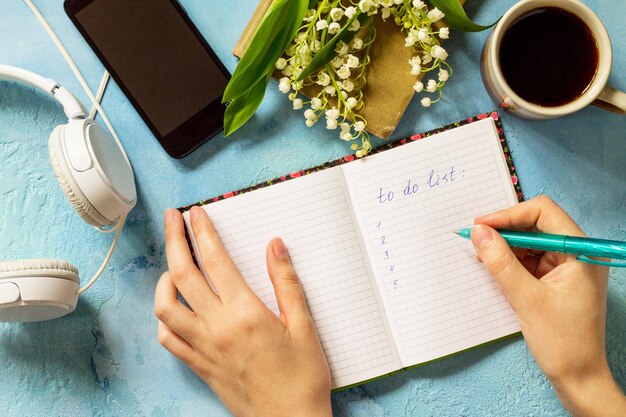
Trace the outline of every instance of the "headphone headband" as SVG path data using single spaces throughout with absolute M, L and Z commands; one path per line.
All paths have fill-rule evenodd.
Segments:
M 70 92 L 55 81 L 51 79 L 45 78 L 39 75 L 24 69 L 7 65 L 0 65 L 0 81 L 4 80 L 16 82 L 36 88 L 45 92 L 50 95 L 61 104 L 67 117 L 70 119 L 85 118 L 88 114 L 82 105 Z

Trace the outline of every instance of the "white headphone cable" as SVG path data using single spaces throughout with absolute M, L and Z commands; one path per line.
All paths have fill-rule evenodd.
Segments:
M 133 168 L 122 144 L 114 129 L 99 102 L 103 96 L 109 76 L 108 72 L 105 72 L 98 91 L 98 98 L 95 97 L 71 56 L 45 18 L 36 7 L 31 0 L 23 0 L 24 2 L 34 14 L 59 50 L 92 103 L 93 107 L 90 113 L 90 119 L 94 118 L 97 111 L 100 114 L 105 124 L 122 152 L 125 159 L 134 177 Z M 88 283 L 77 291 L 77 295 L 81 294 L 91 287 L 102 274 L 111 258 L 126 220 L 126 216 L 122 216 L 112 228 L 108 229 L 97 228 L 95 229 L 103 233 L 111 233 L 115 230 L 115 235 L 110 248 L 101 266 Z
M 100 84 L 95 96 L 97 103 L 101 103 L 102 99 L 110 78 L 110 74 L 105 70 L 102 77 Z M 88 116 L 89 119 L 94 120 L 98 111 L 97 107 L 93 104 L 91 110 Z
M 121 217 L 115 227 L 116 231 L 113 241 L 109 250 L 101 266 L 95 274 L 87 284 L 77 291 L 77 294 L 80 295 L 92 286 L 102 274 L 111 258 L 120 236 L 124 225 L 125 224 L 126 216 Z

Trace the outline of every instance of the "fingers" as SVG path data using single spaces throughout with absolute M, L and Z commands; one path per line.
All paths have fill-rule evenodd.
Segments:
M 517 258 L 521 260 L 525 258 L 528 255 L 529 251 L 528 249 L 512 247 L 513 252 Z
M 527 255 L 521 258 L 518 257 L 519 260 L 520 258 L 520 262 L 524 267 L 527 271 L 537 278 L 541 278 L 537 275 L 537 270 L 539 263 L 541 259 L 540 257 L 530 254 Z
M 472 229 L 471 235 L 474 246 L 483 263 L 488 269 L 503 291 L 511 304 L 517 310 L 519 305 L 524 303 L 526 299 L 533 298 L 539 290 L 540 283 L 525 269 L 506 242 L 495 230 L 488 226 L 484 225 L 475 225 Z
M 174 332 L 166 325 L 160 321 L 158 323 L 158 333 L 157 337 L 160 344 L 175 356 L 189 366 L 194 360 L 196 353 L 191 345 L 186 341 Z
M 216 297 L 210 288 L 204 277 L 195 265 L 185 235 L 184 223 L 181 214 L 176 210 L 171 209 L 166 211 L 164 216 L 165 230 L 165 241 L 167 261 L 172 281 L 189 304 L 193 310 L 197 312 L 203 309 L 211 299 Z
M 188 341 L 192 340 L 196 334 L 197 318 L 196 314 L 183 305 L 178 299 L 178 291 L 171 279 L 170 274 L 166 272 L 161 277 L 157 285 L 155 293 L 154 312 L 160 322 L 161 322 Z
M 563 263 L 563 259 L 568 255 L 572 260 L 574 256 L 551 252 L 547 252 L 541 256 L 537 265 L 534 275 L 538 278 L 542 278 L 558 266 Z
M 273 285 L 279 309 L 281 313 L 281 317 L 287 326 L 290 321 L 299 323 L 303 320 L 311 321 L 302 287 L 296 272 L 290 260 L 288 252 L 281 238 L 274 238 L 267 247 L 266 257 L 268 272 Z
M 563 234 L 575 236 L 585 236 L 584 232 L 577 225 L 561 207 L 548 197 L 543 195 L 526 202 L 521 203 L 512 207 L 489 214 L 477 217 L 474 224 L 485 224 L 497 229 L 526 229 L 535 228 L 540 231 L 548 233 Z
M 245 291 L 251 292 L 251 291 L 223 245 L 212 223 L 204 209 L 197 207 L 193 207 L 190 211 L 190 221 L 198 248 L 199 256 L 201 262 L 204 270 L 213 284 L 222 300 Z

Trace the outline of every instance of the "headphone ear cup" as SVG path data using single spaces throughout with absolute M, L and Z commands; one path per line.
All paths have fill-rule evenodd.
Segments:
M 79 280 L 78 271 L 74 266 L 65 261 L 48 259 L 31 259 L 5 262 L 0 262 L 0 322 L 28 322 L 46 320 L 57 318 L 72 312 L 77 306 Z
M 62 190 L 67 197 L 69 201 L 81 218 L 87 223 L 96 227 L 107 226 L 112 223 L 104 218 L 91 204 L 85 196 L 76 182 L 73 178 L 61 145 L 63 126 L 57 126 L 50 135 L 49 142 L 49 153 L 50 159 L 55 175 Z

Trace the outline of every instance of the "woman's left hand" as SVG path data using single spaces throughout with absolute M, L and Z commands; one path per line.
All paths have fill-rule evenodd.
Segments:
M 177 210 L 167 210 L 164 215 L 166 251 L 169 270 L 162 275 L 157 285 L 155 297 L 155 313 L 158 318 L 158 339 L 163 346 L 188 366 L 213 389 L 234 416 L 332 416 L 330 401 L 330 373 L 319 339 L 307 308 L 302 288 L 283 241 L 278 238 L 271 241 L 266 252 L 267 267 L 275 292 L 280 312 L 280 318 L 267 308 L 246 283 L 222 244 L 206 212 L 197 206 L 190 211 L 191 224 L 204 270 L 210 278 L 214 291 L 193 261 L 185 236 L 183 218 Z M 183 296 L 190 308 L 179 301 L 178 294 Z

